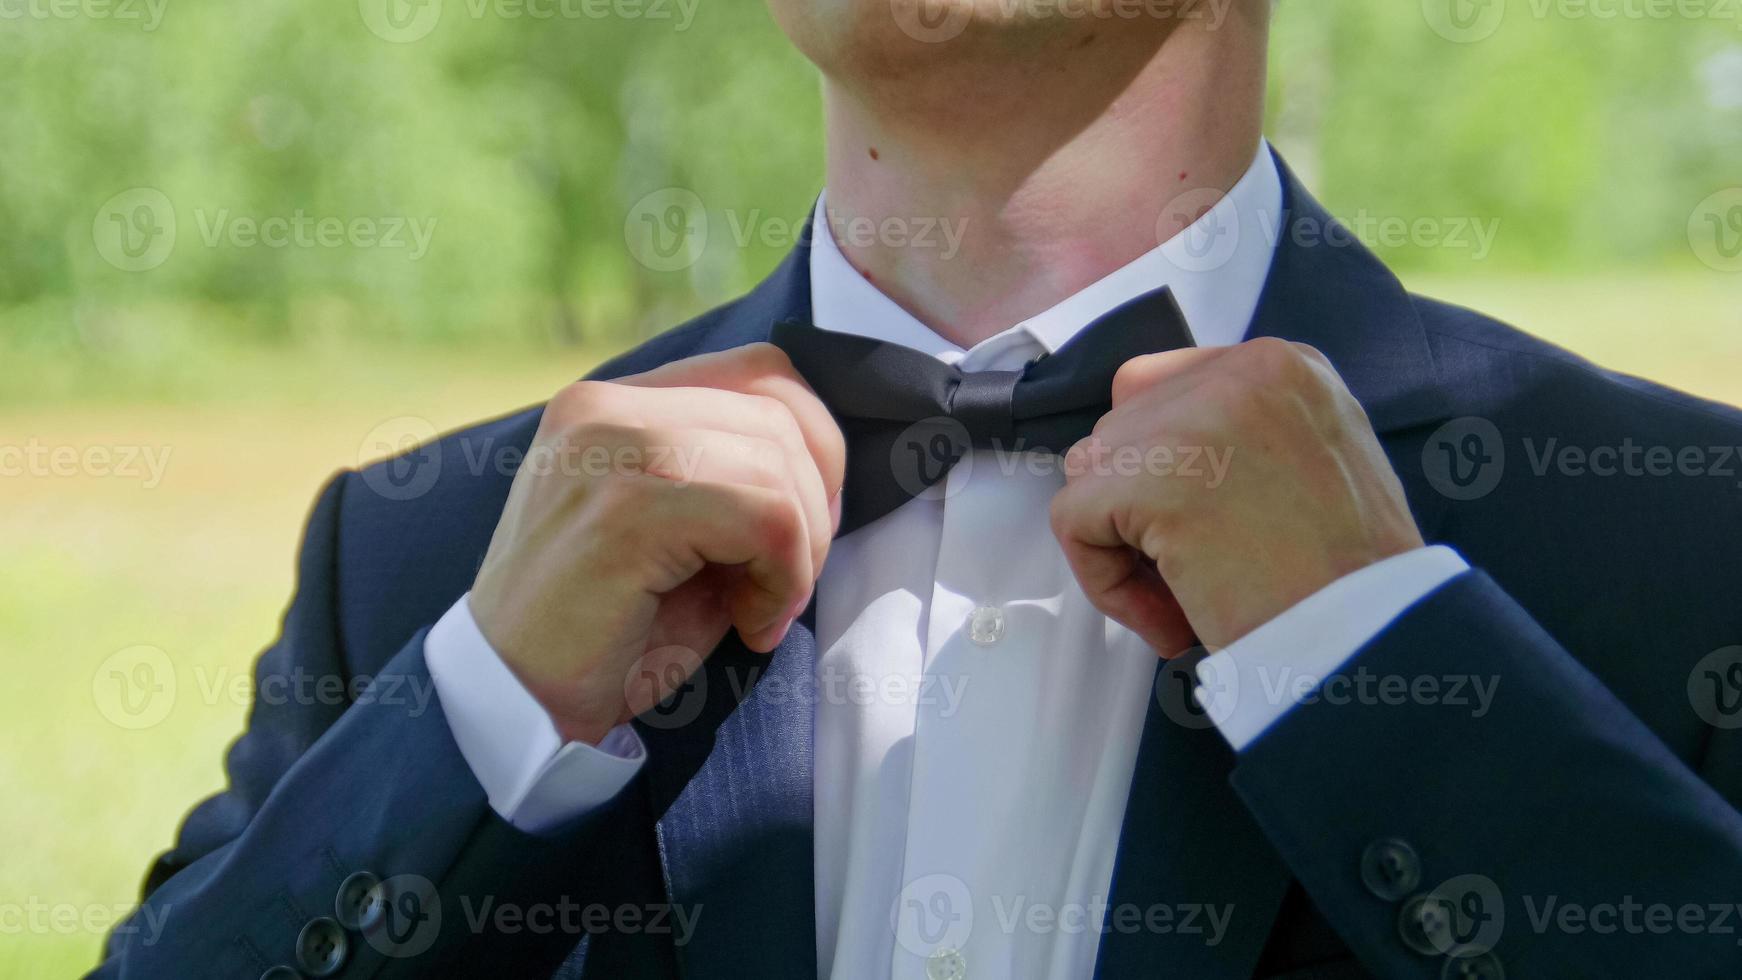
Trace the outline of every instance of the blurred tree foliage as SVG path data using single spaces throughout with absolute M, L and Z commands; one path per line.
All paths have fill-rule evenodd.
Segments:
M 751 0 L 252 0 L 0 0 L 0 63 L 8 66 L 0 134 L 0 348 L 84 356 L 227 342 L 311 343 L 333 338 L 625 343 L 735 294 L 764 273 L 788 247 L 780 224 L 802 220 L 821 181 L 820 114 L 815 74 Z M 1742 184 L 1742 24 L 1716 17 L 1659 19 L 1541 16 L 1546 0 L 1514 0 L 1499 31 L 1475 44 L 1452 43 L 1430 29 L 1420 4 L 1321 0 L 1280 5 L 1273 60 L 1272 138 L 1337 214 L 1501 222 L 1483 269 L 1469 252 L 1404 242 L 1382 249 L 1401 268 L 1547 270 L 1685 260 L 1690 209 L 1716 189 Z M 696 260 L 669 272 L 637 260 L 624 228 L 645 195 L 672 186 L 694 191 L 709 219 L 709 241 Z M 174 208 L 175 248 L 152 268 L 129 272 L 103 253 L 106 201 L 134 187 L 159 190 Z M 237 237 L 235 223 L 298 219 L 432 225 L 426 249 L 304 239 L 279 248 Z M 406 16 L 435 17 L 402 31 Z M 383 9 L 402 15 L 378 30 Z

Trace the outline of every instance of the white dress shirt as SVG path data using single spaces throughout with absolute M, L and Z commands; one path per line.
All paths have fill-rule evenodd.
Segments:
M 957 464 L 939 486 L 835 542 L 817 588 L 818 699 L 814 731 L 815 893 L 819 975 L 837 980 L 945 980 L 956 977 L 1067 980 L 1092 975 L 1140 733 L 1151 702 L 1157 656 L 1132 633 L 1095 611 L 1075 582 L 1048 525 L 1048 505 L 1064 478 L 1050 458 L 976 451 Z M 1100 315 L 1157 286 L 1169 285 L 1201 347 L 1242 341 L 1267 274 L 1281 211 L 1281 180 L 1266 146 L 1225 199 L 1186 231 L 1064 301 L 964 351 L 909 315 L 851 267 L 828 234 L 816 234 L 809 256 L 813 317 L 818 327 L 903 344 L 968 370 L 1011 370 L 1058 348 Z M 609 800 L 633 778 L 645 752 L 627 725 L 598 747 L 562 743 L 549 718 L 491 650 L 461 599 L 427 636 L 425 655 L 456 741 L 498 813 L 529 832 L 553 827 Z M 1337 581 L 1200 664 L 1199 701 L 1231 745 L 1240 750 L 1296 704 L 1302 678 L 1328 675 L 1411 604 L 1466 567 L 1457 554 L 1438 546 L 1397 556 Z M 826 230 L 823 199 L 813 227 Z

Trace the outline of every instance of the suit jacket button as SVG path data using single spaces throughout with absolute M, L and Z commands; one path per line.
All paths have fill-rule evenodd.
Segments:
M 343 966 L 348 952 L 348 941 L 344 929 L 333 918 L 321 917 L 309 921 L 303 928 L 297 938 L 295 951 L 297 964 L 302 971 L 313 977 L 320 978 L 331 976 Z
M 1457 944 L 1452 935 L 1453 924 L 1452 911 L 1445 899 L 1424 893 L 1411 896 L 1401 907 L 1397 924 L 1400 939 L 1411 949 L 1426 956 L 1440 955 L 1454 949 Z
M 1422 868 L 1418 857 L 1411 845 L 1401 839 L 1387 838 L 1374 841 L 1364 849 L 1361 860 L 1361 875 L 1363 883 L 1372 894 L 1386 901 L 1395 901 L 1411 893 L 1420 884 Z
M 285 965 L 278 965 L 270 968 L 261 974 L 259 980 L 302 980 L 302 975 L 294 969 Z
M 1491 951 L 1485 951 L 1472 955 L 1456 955 L 1446 961 L 1441 972 L 1441 980 L 1504 980 L 1505 974 L 1501 960 Z
M 335 897 L 334 916 L 338 923 L 346 929 L 367 932 L 382 917 L 384 897 L 380 890 L 381 881 L 378 876 L 366 871 L 360 871 L 350 875 L 341 883 Z

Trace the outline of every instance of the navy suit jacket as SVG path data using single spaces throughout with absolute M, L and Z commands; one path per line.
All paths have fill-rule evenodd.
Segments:
M 1734 903 L 1742 899 L 1742 672 L 1722 649 L 1742 642 L 1742 509 L 1731 447 L 1742 445 L 1742 413 L 1602 369 L 1476 313 L 1412 295 L 1285 173 L 1286 221 L 1250 332 L 1311 343 L 1327 355 L 1371 417 L 1427 540 L 1454 545 L 1474 567 L 1415 604 L 1345 665 L 1346 693 L 1371 678 L 1463 678 L 1496 688 L 1484 714 L 1464 695 L 1346 697 L 1301 704 L 1237 758 L 1212 725 L 1183 708 L 1184 666 L 1162 665 L 1136 764 L 1111 890 L 1115 908 L 1231 907 L 1220 941 L 1184 923 L 1110 918 L 1099 949 L 1099 977 L 1438 977 L 1460 964 L 1413 950 L 1399 929 L 1405 896 L 1469 874 L 1483 876 L 1495 893 L 1468 926 L 1504 918 L 1492 950 L 1512 977 L 1742 976 Z M 113 933 L 96 975 L 118 977 L 253 976 L 296 959 L 309 921 L 332 916 L 342 881 L 360 871 L 392 881 L 372 934 L 340 930 L 345 949 L 318 948 L 344 977 L 461 976 L 796 980 L 816 977 L 812 851 L 812 712 L 799 690 L 817 658 L 813 632 L 799 625 L 769 659 L 727 639 L 683 698 L 686 723 L 641 724 L 651 757 L 633 784 L 603 810 L 550 837 L 525 835 L 495 815 L 453 741 L 422 657 L 423 632 L 469 587 L 541 412 L 535 408 L 446 436 L 401 458 L 333 477 L 313 507 L 281 636 L 257 662 L 262 692 L 300 676 L 373 683 L 354 699 L 260 697 L 227 759 L 228 789 L 198 805 L 145 879 L 144 901 L 163 924 L 154 937 L 139 917 Z M 776 319 L 808 316 L 807 255 L 801 246 L 755 291 L 608 362 L 591 376 L 604 379 L 763 339 Z M 1597 474 L 1558 455 L 1568 447 L 1697 452 L 1707 475 Z M 1628 903 L 1704 908 L 1703 924 L 1641 927 L 1577 928 L 1559 909 L 1626 908 Z M 657 910 L 668 902 L 699 915 L 683 943 Z M 1405 841 L 1415 858 L 1368 864 L 1381 840 Z

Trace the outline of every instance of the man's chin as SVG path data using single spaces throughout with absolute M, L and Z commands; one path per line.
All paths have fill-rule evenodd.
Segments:
M 1099 25 L 1091 20 L 1059 15 L 1056 4 L 1033 9 L 1032 0 L 844 0 L 835 4 L 819 4 L 804 0 L 774 0 L 774 14 L 796 46 L 825 73 L 838 78 L 893 79 L 917 72 L 976 66 L 991 68 L 1023 64 L 1023 59 L 1077 43 L 1083 34 L 1095 31 Z

